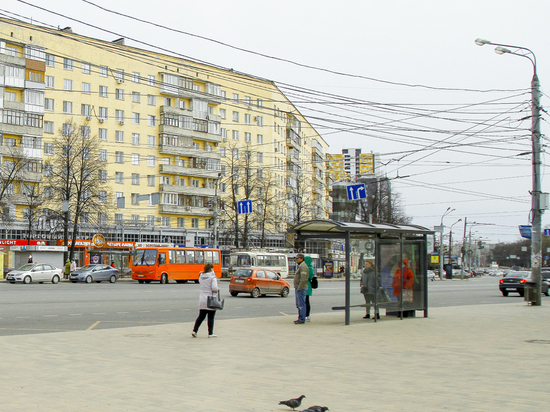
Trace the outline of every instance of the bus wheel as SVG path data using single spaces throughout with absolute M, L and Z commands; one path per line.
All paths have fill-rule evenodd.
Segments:
M 258 288 L 254 288 L 251 293 L 251 297 L 254 298 L 258 298 L 260 295 L 260 289 Z
M 161 276 L 160 283 L 162 284 L 166 284 L 168 283 L 168 279 L 167 274 L 162 274 Z

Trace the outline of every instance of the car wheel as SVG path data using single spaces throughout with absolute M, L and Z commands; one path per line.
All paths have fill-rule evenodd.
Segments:
M 74 280 L 70 282 L 74 283 L 78 283 L 77 282 L 76 280 Z
M 230 292 L 231 296 L 233 296 L 234 297 L 238 295 L 238 292 L 234 291 L 232 291 Z
M 31 283 L 32 280 L 30 276 L 26 276 L 23 281 L 24 284 L 28 284 Z
M 139 284 L 143 284 L 144 282 L 144 280 L 140 279 L 138 281 Z
M 88 275 L 85 280 L 85 282 L 89 284 L 90 283 L 92 283 L 92 277 L 89 275 Z
M 258 288 L 254 288 L 251 293 L 251 297 L 254 298 L 258 298 L 260 295 L 260 289 Z
M 115 283 L 116 281 L 117 280 L 115 275 L 111 275 L 110 279 L 110 283 Z
M 168 279 L 167 274 L 162 274 L 160 279 L 160 283 L 162 284 L 166 284 L 168 283 Z
M 550 295 L 548 288 L 544 294 L 546 296 L 550 296 Z
M 288 296 L 289 294 L 289 288 L 285 287 L 282 290 L 280 295 L 284 298 Z
M 506 297 L 508 296 L 508 291 L 501 291 L 503 296 Z
M 57 284 L 58 283 L 60 279 L 58 275 L 54 275 L 52 279 L 52 283 L 55 284 Z

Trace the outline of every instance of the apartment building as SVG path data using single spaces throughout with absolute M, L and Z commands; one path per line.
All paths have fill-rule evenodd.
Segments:
M 233 201 L 250 198 L 251 193 L 232 184 L 230 169 L 237 159 L 247 158 L 246 174 L 256 176 L 257 183 L 269 179 L 272 184 L 265 188 L 254 187 L 259 211 L 262 195 L 277 216 L 261 223 L 252 221 L 251 232 L 267 231 L 278 246 L 288 225 L 295 223 L 298 205 L 308 204 L 300 215 L 302 219 L 328 217 L 327 162 L 328 145 L 272 81 L 168 55 L 126 46 L 122 38 L 111 42 L 78 35 L 69 28 L 58 30 L 0 18 L 0 152 L 4 181 L 0 198 L 4 212 L 0 224 L 0 238 L 25 238 L 31 228 L 34 238 L 57 239 L 59 229 L 49 209 L 30 212 L 35 197 L 47 198 L 51 194 L 50 171 L 43 165 L 51 163 L 56 138 L 72 124 L 76 124 L 81 134 L 98 139 L 100 144 L 97 160 L 101 166 L 99 181 L 107 184 L 110 192 L 100 196 L 108 205 L 108 213 L 86 212 L 80 219 L 80 232 L 85 237 L 101 230 L 106 239 L 133 241 L 168 241 L 180 244 L 213 244 L 215 237 L 214 230 L 224 231 L 227 242 L 234 224 L 229 206 Z M 15 170 L 17 163 L 21 165 L 19 172 L 6 181 L 6 171 Z M 297 193 L 304 202 L 295 202 Z M 266 198 L 265 189 L 273 195 Z

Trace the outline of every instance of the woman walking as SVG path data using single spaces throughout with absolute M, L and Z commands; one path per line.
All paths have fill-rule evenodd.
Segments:
M 207 302 L 208 296 L 212 296 L 214 292 L 219 294 L 218 282 L 211 263 L 207 263 L 204 267 L 204 272 L 201 273 L 199 277 L 200 286 L 199 305 L 199 314 L 196 320 L 191 336 L 196 338 L 200 326 L 206 317 L 208 317 L 207 323 L 208 325 L 208 337 L 211 338 L 218 337 L 213 333 L 214 325 L 214 319 L 216 311 L 207 307 Z

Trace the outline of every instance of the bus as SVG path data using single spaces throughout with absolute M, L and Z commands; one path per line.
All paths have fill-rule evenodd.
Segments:
M 169 246 L 153 246 L 151 247 L 137 247 L 132 256 L 132 261 L 130 267 L 132 270 L 132 279 L 138 280 L 139 283 L 150 283 L 153 281 L 158 281 L 162 284 L 168 283 L 172 280 L 178 283 L 186 283 L 191 280 L 199 284 L 199 275 L 203 271 L 205 263 L 211 263 L 214 267 L 214 271 L 217 277 L 221 277 L 221 258 L 219 249 L 185 247 Z
M 230 263 L 228 269 L 228 274 L 230 278 L 237 269 L 243 269 L 251 267 L 262 268 L 278 273 L 283 278 L 287 278 L 289 273 L 289 268 L 287 255 L 283 253 L 279 253 L 258 251 L 239 251 L 233 252 L 232 250 L 230 257 Z

